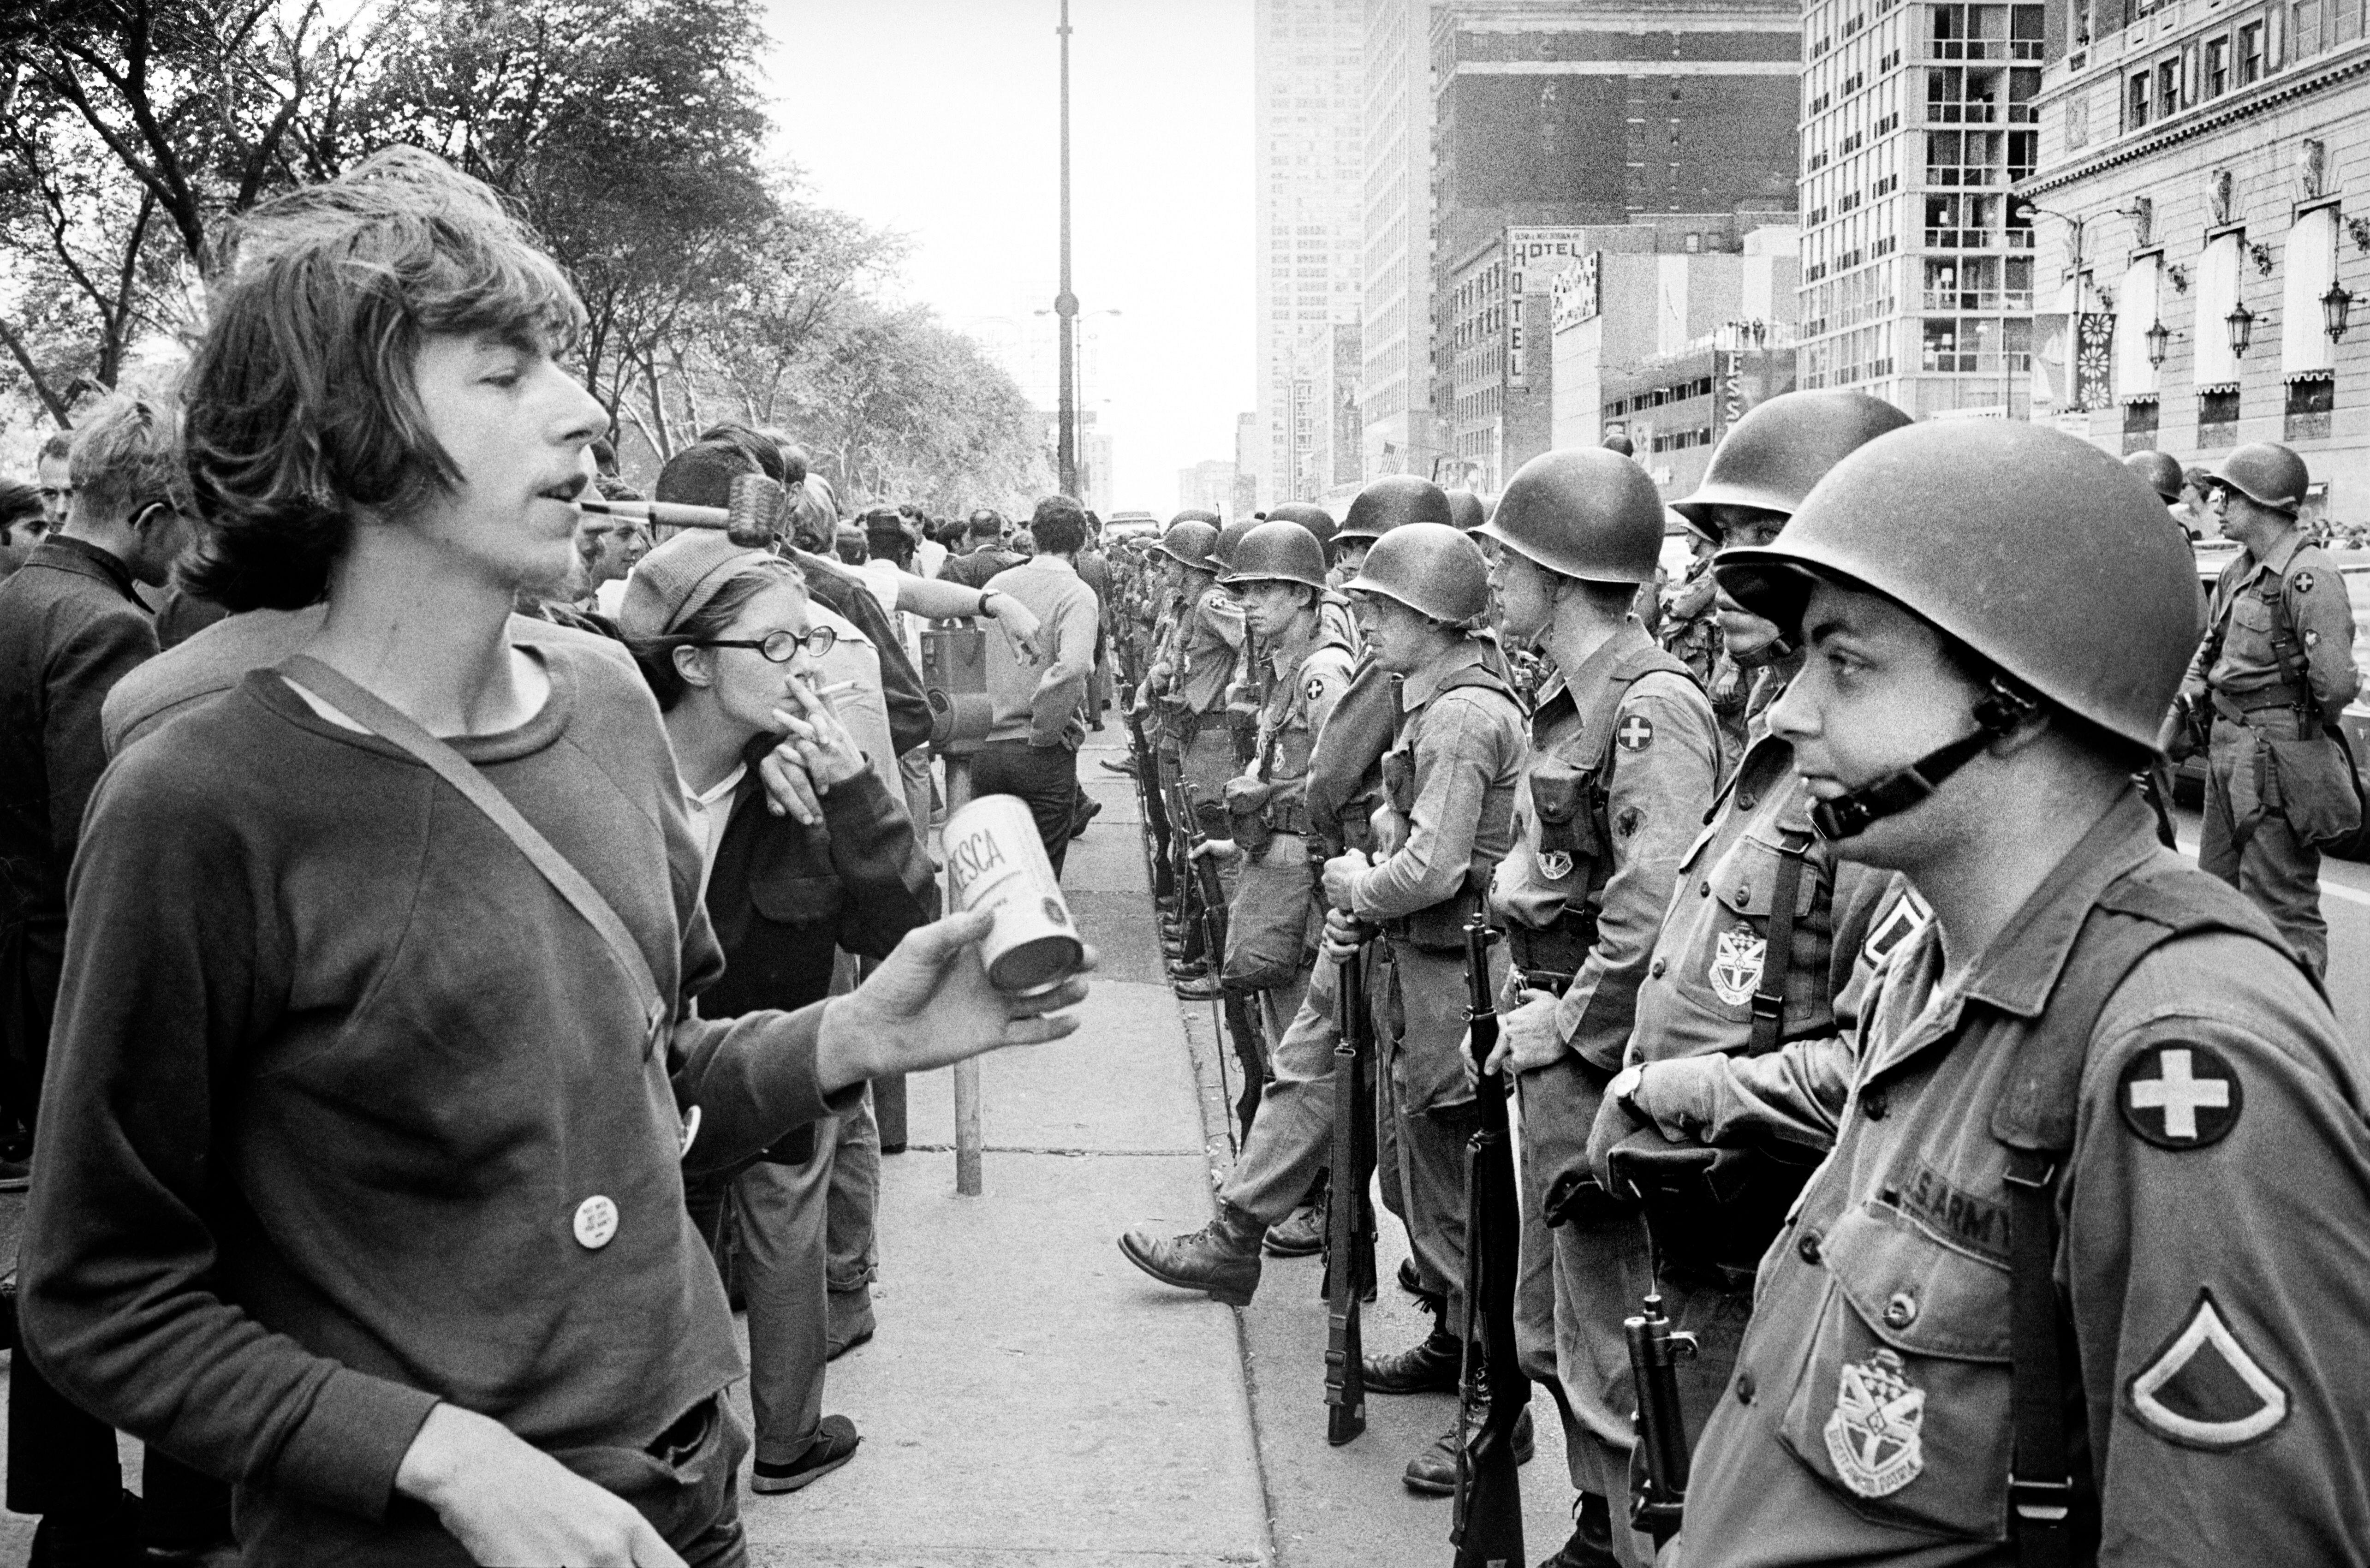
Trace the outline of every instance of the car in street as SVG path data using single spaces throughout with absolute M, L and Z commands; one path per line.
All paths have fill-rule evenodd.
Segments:
M 1162 531 L 1161 522 L 1151 513 L 1139 510 L 1115 512 L 1104 520 L 1103 536 L 1107 546 L 1115 546 L 1124 539 L 1147 536 L 1157 536 Z

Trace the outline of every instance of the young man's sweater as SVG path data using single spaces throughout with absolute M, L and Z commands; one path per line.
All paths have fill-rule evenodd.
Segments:
M 517 731 L 454 743 L 604 896 L 632 932 L 681 1021 L 654 1050 L 629 982 L 598 937 L 484 814 L 391 744 L 330 723 L 268 670 L 128 747 L 95 794 L 72 882 L 68 952 L 21 1264 L 25 1346 L 63 1391 L 110 1423 L 241 1487 L 242 1539 L 249 1564 L 369 1561 L 401 1457 L 439 1400 L 484 1412 L 579 1469 L 603 1474 L 740 1374 L 726 1300 L 683 1205 L 684 1169 L 726 1168 L 853 1096 L 823 1097 L 816 1072 L 820 1008 L 703 1021 L 689 1000 L 719 977 L 719 952 L 697 900 L 700 863 L 655 705 L 637 674 L 601 652 L 544 644 L 550 698 Z M 677 1101 L 702 1109 L 685 1156 Z

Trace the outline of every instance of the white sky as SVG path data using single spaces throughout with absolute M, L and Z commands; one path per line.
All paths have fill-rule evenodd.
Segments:
M 1085 400 L 1115 440 L 1115 508 L 1176 509 L 1178 469 L 1208 458 L 1232 461 L 1235 416 L 1254 407 L 1251 0 L 1072 0 L 1073 270 L 1082 312 L 1116 308 L 1122 315 L 1080 323 L 1097 338 Z M 783 153 L 804 169 L 812 198 L 911 238 L 900 292 L 984 339 L 1052 329 L 1030 313 L 1051 307 L 1058 283 L 1058 0 L 771 0 L 773 87 Z

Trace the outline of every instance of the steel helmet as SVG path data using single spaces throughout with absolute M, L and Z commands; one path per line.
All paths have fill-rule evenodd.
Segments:
M 2214 470 L 2213 482 L 2237 490 L 2261 505 L 2294 516 L 2298 513 L 2308 487 L 2308 474 L 2303 460 L 2292 450 L 2276 443 L 2253 443 L 2237 448 Z
M 1218 529 L 1210 523 L 1196 517 L 1185 516 L 1171 524 L 1157 544 L 1152 547 L 1153 553 L 1163 555 L 1187 567 L 1205 571 L 1214 571 L 1218 569 L 1207 558 L 1217 538 Z
M 1232 561 L 1236 547 L 1241 539 L 1259 525 L 1257 519 L 1244 519 L 1225 525 L 1219 531 L 1206 557 L 1212 566 L 1223 572 Z
M 1313 503 L 1294 502 L 1282 504 L 1271 510 L 1267 515 L 1267 522 L 1284 521 L 1298 525 L 1314 536 L 1321 547 L 1329 552 L 1340 526 L 1329 512 L 1323 507 Z
M 1271 518 L 1250 528 L 1235 546 L 1226 574 L 1221 578 L 1221 584 L 1229 587 L 1258 581 L 1281 581 L 1304 584 L 1321 591 L 1327 587 L 1324 548 L 1307 528 L 1289 519 Z
M 1337 540 L 1355 537 L 1376 538 L 1395 527 L 1420 521 L 1455 526 L 1455 517 L 1444 490 L 1430 481 L 1412 475 L 1386 475 L 1368 483 L 1354 499 L 1336 536 Z
M 1478 545 L 1452 525 L 1432 521 L 1406 523 L 1375 540 L 1358 575 L 1343 587 L 1345 592 L 1380 594 L 1435 620 L 1456 624 L 1471 621 L 1486 611 L 1490 597 L 1487 563 Z
M 2193 555 L 2152 490 L 2115 457 L 2059 431 L 2019 421 L 1921 423 L 1882 436 L 1845 458 L 1812 490 L 1779 537 L 1766 547 L 1722 550 L 1713 566 L 1722 586 L 1747 608 L 1789 628 L 1798 624 L 1812 571 L 1892 598 L 2041 698 L 2122 738 L 2150 748 L 2204 629 Z
M 1481 527 L 1489 520 L 1490 513 L 1480 497 L 1468 490 L 1460 489 L 1447 491 L 1455 526 L 1469 534 Z
M 2130 453 L 2123 460 L 2126 467 L 2152 488 L 2167 504 L 2178 502 L 2184 485 L 2183 469 L 2178 461 L 2165 453 L 2154 449 Z
M 1654 579 L 1663 536 L 1663 505 L 1655 484 L 1633 460 L 1603 447 L 1568 449 L 1541 455 L 1523 466 L 1506 486 L 1492 519 L 1478 531 L 1553 572 L 1591 582 L 1636 584 Z
M 1672 504 L 1696 531 L 1720 542 L 1709 525 L 1709 509 L 1723 505 L 1743 506 L 1790 515 L 1825 473 L 1845 455 L 1876 437 L 1910 423 L 1910 416 L 1887 402 L 1856 391 L 1812 390 L 1784 393 L 1754 407 L 1730 429 L 1713 454 L 1703 479 L 1693 494 Z
M 1209 524 L 1214 530 L 1223 521 L 1217 513 L 1202 508 L 1189 508 L 1180 511 L 1171 519 L 1169 526 L 1173 527 L 1178 524 L 1191 521 Z

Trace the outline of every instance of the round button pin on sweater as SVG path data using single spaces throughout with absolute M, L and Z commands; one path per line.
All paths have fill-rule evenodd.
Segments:
M 606 1196 L 596 1194 L 583 1200 L 576 1209 L 573 1220 L 573 1233 L 578 1242 L 586 1249 L 596 1251 L 605 1247 L 617 1231 L 618 1213 L 616 1204 Z

